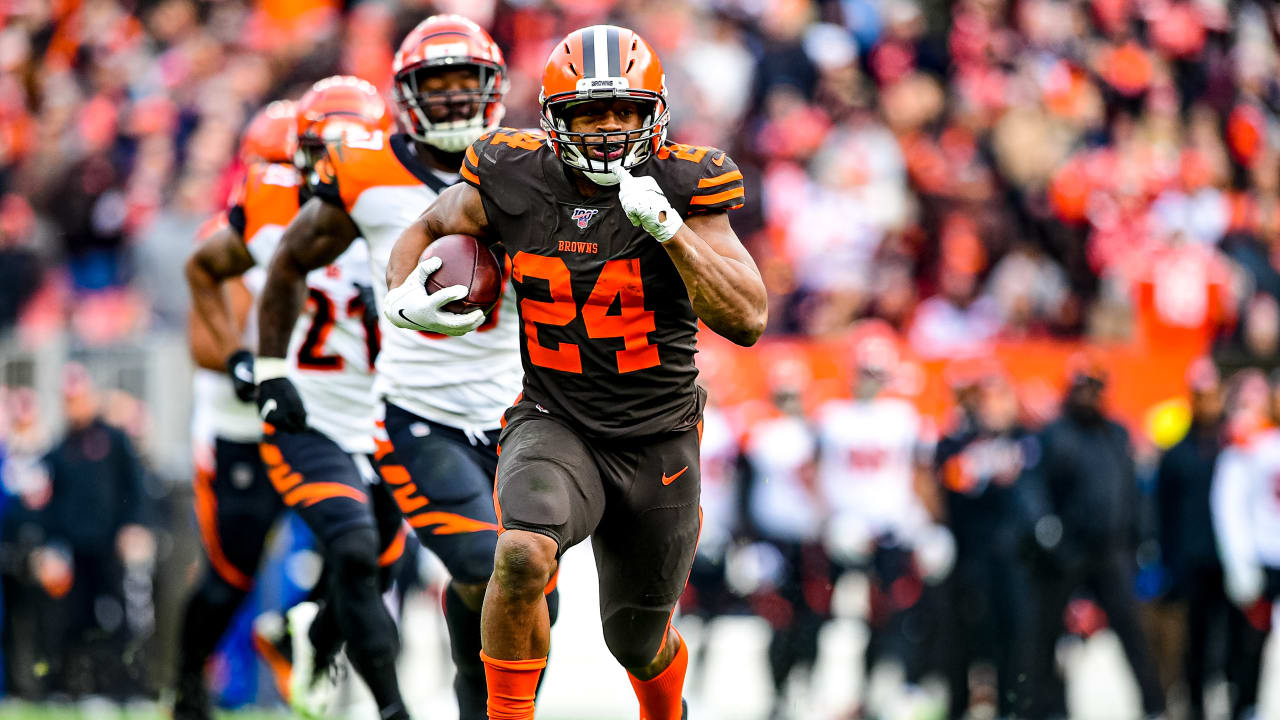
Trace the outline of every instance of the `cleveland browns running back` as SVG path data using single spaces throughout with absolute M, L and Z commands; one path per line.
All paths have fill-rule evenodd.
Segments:
M 757 267 L 734 233 L 726 212 L 744 204 L 743 175 L 723 150 L 667 142 L 669 111 L 661 63 L 651 47 L 631 29 L 603 25 L 579 29 L 554 46 L 541 85 L 543 136 L 505 128 L 485 134 L 466 150 L 461 173 L 465 184 L 448 189 L 400 238 L 390 257 L 384 316 L 401 327 L 421 331 L 457 330 L 463 317 L 446 312 L 424 285 L 432 266 L 418 261 L 425 248 L 437 238 L 460 232 L 501 244 L 510 260 L 520 322 L 520 350 L 524 372 L 523 395 L 505 415 L 495 497 L 502 532 L 483 609 L 483 655 L 488 685 L 488 718 L 524 720 L 534 716 L 534 691 L 548 652 L 549 625 L 541 595 L 565 550 L 590 536 L 599 568 L 602 621 L 607 647 L 628 673 L 645 719 L 678 720 L 688 650 L 669 620 L 693 562 L 699 529 L 699 428 L 705 397 L 696 384 L 694 359 L 698 321 L 740 345 L 752 345 L 763 331 L 767 315 L 765 290 Z

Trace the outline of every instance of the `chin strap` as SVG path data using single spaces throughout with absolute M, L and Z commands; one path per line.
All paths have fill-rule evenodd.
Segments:
M 586 178 L 595 184 L 602 186 L 614 186 L 619 184 L 619 179 L 613 172 L 607 172 L 603 173 L 582 171 Z

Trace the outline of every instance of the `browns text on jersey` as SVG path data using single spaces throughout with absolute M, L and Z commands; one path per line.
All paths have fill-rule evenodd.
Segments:
M 501 238 L 512 263 L 512 279 L 521 298 L 521 351 L 525 361 L 525 395 L 580 426 L 586 433 L 603 437 L 642 437 L 694 427 L 700 417 L 704 395 L 696 387 L 695 353 L 698 323 L 682 279 L 665 250 L 642 229 L 632 226 L 618 202 L 616 187 L 600 187 L 595 195 L 586 198 L 576 189 L 567 169 L 538 135 L 504 127 L 479 139 L 465 153 L 461 177 L 480 191 L 493 238 Z M 741 173 L 727 154 L 714 148 L 667 144 L 632 172 L 653 177 L 682 216 L 741 208 L 745 194 Z

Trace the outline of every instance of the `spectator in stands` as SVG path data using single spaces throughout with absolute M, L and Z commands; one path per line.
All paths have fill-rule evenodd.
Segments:
M 741 604 L 730 589 L 726 572 L 726 560 L 737 539 L 741 537 L 744 510 L 740 495 L 744 490 L 745 465 L 739 445 L 740 437 L 721 410 L 709 402 L 704 410 L 702 437 L 700 447 L 701 488 L 700 505 L 703 511 L 703 520 L 696 554 L 680 604 L 682 616 L 698 618 L 700 631 L 697 642 L 691 646 L 689 674 L 690 684 L 705 677 L 706 655 L 717 619 L 728 614 Z
M 988 363 L 953 379 L 957 395 L 974 397 L 955 428 L 938 442 L 935 463 L 948 524 L 956 543 L 956 564 L 949 581 L 949 665 L 950 717 L 956 720 L 966 717 L 971 707 L 984 699 L 1001 718 L 1021 716 L 1026 698 L 1025 649 L 1029 640 L 1030 610 L 1026 602 L 1029 586 L 1017 552 L 1023 521 L 1014 495 L 1020 475 L 1039 450 L 1030 431 L 1019 423 L 1017 397 L 998 366 Z M 979 694 L 971 693 L 971 671 L 981 661 L 996 672 Z
M 4 495 L 9 498 L 0 521 L 0 569 L 3 592 L 3 626 L 4 686 L 8 692 L 25 699 L 35 699 L 44 693 L 47 686 L 39 671 L 42 610 L 48 603 L 48 594 L 40 587 L 29 559 L 41 539 L 40 512 L 49 501 L 49 477 L 42 460 L 49 447 L 47 429 L 41 420 L 36 394 L 29 388 L 9 388 L 4 397 L 8 422 L 3 441 L 4 460 L 0 472 Z
M 154 556 L 154 540 L 147 526 L 142 467 L 125 433 L 106 424 L 100 416 L 98 393 L 83 366 L 68 365 L 62 390 L 68 430 L 44 458 L 49 478 L 49 500 L 39 514 L 44 540 L 31 557 L 35 573 L 50 594 L 51 631 L 46 659 L 59 681 L 55 686 L 75 697 L 96 694 L 124 700 L 140 690 L 142 653 L 131 653 L 132 661 L 125 661 L 130 626 L 123 586 L 126 568 L 146 564 Z
M 1107 376 L 1105 369 L 1088 356 L 1072 357 L 1069 388 L 1060 416 L 1040 432 L 1040 455 L 1019 484 L 1031 519 L 1034 559 L 1031 570 L 1037 603 L 1032 655 L 1027 671 L 1033 686 L 1028 717 L 1035 719 L 1066 716 L 1064 686 L 1056 668 L 1055 646 L 1063 631 L 1064 612 L 1073 593 L 1084 588 L 1093 594 L 1121 643 L 1139 684 L 1144 712 L 1151 718 L 1164 713 L 1165 701 L 1139 623 L 1134 586 L 1134 552 L 1138 490 L 1133 453 L 1126 429 L 1103 414 L 1102 396 Z
M 751 600 L 753 610 L 771 624 L 772 632 L 768 653 L 775 695 L 770 720 L 791 720 L 796 699 L 787 697 L 788 680 L 797 667 L 808 673 L 817 660 L 819 631 L 829 616 L 833 573 L 820 541 L 820 532 L 827 516 L 815 482 L 816 438 L 805 414 L 799 386 L 787 384 L 774 388 L 773 399 L 776 415 L 753 426 L 743 447 L 748 470 L 744 478 L 748 534 L 762 544 L 775 569 Z
M 939 654 L 930 646 L 935 594 L 929 591 L 948 573 L 955 548 L 947 531 L 931 524 L 940 513 L 931 471 L 934 441 L 929 426 L 910 403 L 888 391 L 905 371 L 894 336 L 873 320 L 856 331 L 852 347 L 852 397 L 831 400 L 819 409 L 816 422 L 819 448 L 818 479 L 823 506 L 830 515 L 825 537 L 828 552 L 843 568 L 866 573 L 869 580 L 868 642 L 863 663 L 870 687 L 864 710 L 874 716 L 887 712 L 898 699 L 876 690 L 905 679 L 909 693 L 916 696 L 924 677 L 939 669 Z
M 1216 465 L 1211 492 L 1212 523 L 1222 564 L 1225 592 L 1234 607 L 1231 614 L 1229 663 L 1226 675 L 1232 687 L 1231 715 L 1234 720 L 1250 720 L 1258 716 L 1257 704 L 1263 653 L 1271 627 L 1274 603 L 1280 598 L 1280 498 L 1274 485 L 1280 473 L 1280 430 L 1273 425 L 1280 417 L 1280 379 L 1273 377 L 1262 412 L 1251 411 L 1246 401 L 1237 404 L 1229 446 L 1223 450 Z M 1245 382 L 1252 382 L 1258 371 L 1245 371 Z M 1235 396 L 1244 395 L 1244 381 Z
M 1186 645 L 1184 652 L 1184 673 L 1191 720 L 1200 720 L 1205 717 L 1205 691 L 1210 679 L 1206 664 L 1210 647 L 1218 645 L 1211 640 L 1211 633 L 1225 629 L 1229 605 L 1223 586 L 1223 576 L 1215 539 L 1210 508 L 1210 491 L 1223 434 L 1223 403 L 1219 375 L 1211 360 L 1202 357 L 1192 365 L 1187 374 L 1193 420 L 1185 436 L 1162 456 L 1156 475 L 1159 533 L 1163 564 L 1169 573 L 1168 600 L 1185 605 Z

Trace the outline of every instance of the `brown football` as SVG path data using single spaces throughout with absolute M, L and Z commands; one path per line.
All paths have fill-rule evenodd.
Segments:
M 461 314 L 478 308 L 488 313 L 499 300 L 503 287 L 503 269 L 492 251 L 472 236 L 457 234 L 442 237 L 431 243 L 423 253 L 422 259 L 435 256 L 441 258 L 442 263 L 440 268 L 427 277 L 426 286 L 427 293 L 433 293 L 443 288 L 458 285 L 469 287 L 468 295 L 444 306 L 443 310 Z

